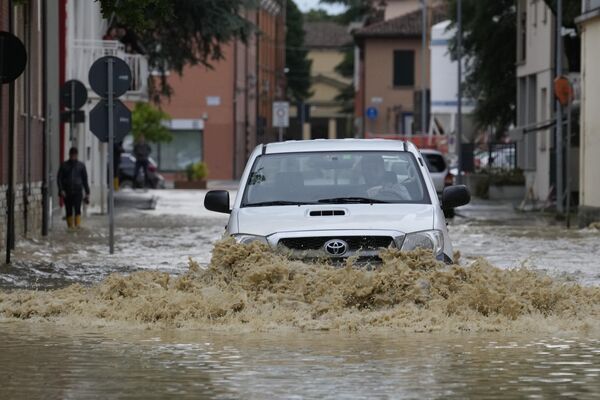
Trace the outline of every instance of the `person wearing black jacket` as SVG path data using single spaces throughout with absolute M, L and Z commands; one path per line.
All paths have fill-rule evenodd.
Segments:
M 67 217 L 67 226 L 71 228 L 80 226 L 81 220 L 81 208 L 82 200 L 89 204 L 90 187 L 89 187 L 87 173 L 85 165 L 78 160 L 78 148 L 72 147 L 69 152 L 69 159 L 61 164 L 58 174 L 57 180 L 59 192 L 64 201 Z

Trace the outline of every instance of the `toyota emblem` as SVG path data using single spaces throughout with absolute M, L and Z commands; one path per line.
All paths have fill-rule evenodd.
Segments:
M 333 256 L 342 256 L 347 253 L 348 249 L 348 245 L 345 241 L 338 239 L 334 239 L 326 242 L 324 246 L 325 251 L 329 254 Z

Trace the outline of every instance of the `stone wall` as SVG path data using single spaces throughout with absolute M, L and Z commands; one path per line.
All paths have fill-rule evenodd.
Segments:
M 25 229 L 25 217 L 24 213 L 25 207 L 25 201 L 23 194 L 26 189 L 24 184 L 18 184 L 15 189 L 15 228 L 16 240 L 41 236 L 43 212 L 42 191 L 42 182 L 33 182 L 27 196 L 27 229 Z M 7 185 L 0 185 L 0 252 L 4 253 L 6 244 L 7 210 Z

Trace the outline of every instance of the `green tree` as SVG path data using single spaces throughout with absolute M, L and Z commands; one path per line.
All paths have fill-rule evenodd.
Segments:
M 322 9 L 312 9 L 310 10 L 304 14 L 304 20 L 308 22 L 315 22 L 332 21 L 336 21 L 338 16 L 330 15 L 326 10 Z
M 476 103 L 474 114 L 477 125 L 481 127 L 494 127 L 500 135 L 515 121 L 516 95 L 516 46 L 517 24 L 515 4 L 514 0 L 463 0 L 463 54 L 469 61 L 465 63 L 465 80 L 464 85 L 465 95 L 475 99 Z M 449 0 L 450 15 L 454 28 L 456 20 L 456 0 Z M 451 43 L 451 51 L 456 57 L 456 40 Z
M 344 52 L 344 59 L 335 67 L 335 71 L 345 78 L 353 79 L 354 75 L 355 62 L 354 61 L 354 48 L 348 47 Z M 354 111 L 355 90 L 353 81 L 345 87 L 344 87 L 336 97 L 335 100 L 338 101 L 342 104 L 342 111 L 346 113 L 353 113 Z
M 239 38 L 245 40 L 251 31 L 251 24 L 238 11 L 244 7 L 252 7 L 256 0 L 95 0 L 100 2 L 103 15 L 135 32 L 139 42 L 145 49 L 151 68 L 164 71 L 169 70 L 182 74 L 184 66 L 202 64 L 210 67 L 211 63 L 223 58 L 223 45 Z M 161 95 L 170 95 L 172 91 L 164 76 L 160 81 L 160 92 L 155 91 L 154 80 L 150 80 L 151 90 L 156 100 Z
M 163 121 L 170 120 L 170 116 L 165 112 L 148 103 L 137 102 L 132 113 L 132 133 L 136 141 L 142 134 L 147 141 L 156 143 L 161 142 L 169 142 L 174 138 L 168 128 L 163 125 Z
M 308 52 L 304 45 L 304 40 L 305 36 L 303 15 L 293 0 L 287 1 L 286 20 L 286 51 L 287 83 L 288 95 L 291 100 L 296 101 L 302 101 L 311 96 L 310 88 L 311 86 L 311 71 L 312 61 L 307 58 Z
M 377 7 L 385 4 L 385 0 L 321 0 L 321 3 L 332 4 L 337 4 L 346 6 L 346 10 L 337 17 L 338 23 L 347 24 L 354 22 L 361 21 L 368 25 L 382 18 L 380 10 L 383 8 Z

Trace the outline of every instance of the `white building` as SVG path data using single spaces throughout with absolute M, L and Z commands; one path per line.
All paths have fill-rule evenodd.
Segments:
M 452 59 L 449 48 L 449 43 L 456 33 L 454 29 L 447 30 L 452 21 L 447 20 L 437 24 L 432 27 L 430 47 L 431 51 L 431 112 L 432 120 L 430 125 L 434 132 L 448 135 L 448 143 L 449 157 L 453 159 L 457 158 L 457 148 L 458 96 L 458 62 Z M 474 110 L 474 100 L 462 97 L 463 126 L 462 143 L 471 142 L 475 139 L 475 131 L 471 115 Z M 465 63 L 463 59 L 463 82 L 464 78 Z
M 600 89 L 600 72 L 598 68 L 600 64 L 600 0 L 583 0 L 583 13 L 577 20 L 580 26 L 582 38 L 581 83 L 582 92 L 581 97 L 581 118 L 580 175 L 579 222 L 580 226 L 586 226 L 591 222 L 600 220 L 600 182 L 598 176 L 600 169 Z
M 543 201 L 547 199 L 553 187 L 551 180 L 551 156 L 553 151 L 552 130 L 551 124 L 554 117 L 553 82 L 554 76 L 554 45 L 555 19 L 549 7 L 541 0 L 517 0 L 517 128 L 510 134 L 517 143 L 518 166 L 525 171 L 527 190 L 533 192 L 535 199 Z M 541 126 L 549 126 L 545 129 L 537 130 Z
M 102 18 L 99 2 L 93 1 L 67 0 L 65 25 L 66 37 L 66 52 L 65 75 L 66 80 L 76 79 L 82 82 L 88 89 L 88 103 L 82 108 L 86 116 L 85 123 L 75 125 L 72 134 L 69 124 L 65 124 L 64 154 L 68 154 L 68 149 L 72 146 L 78 147 L 80 160 L 86 164 L 92 193 L 91 203 L 104 209 L 105 205 L 107 176 L 107 145 L 100 143 L 96 137 L 91 134 L 89 127 L 89 113 L 100 99 L 91 89 L 89 85 L 88 74 L 90 67 L 96 59 L 109 55 L 120 57 L 128 63 L 131 69 L 133 80 L 131 90 L 120 99 L 130 105 L 137 101 L 146 101 L 148 97 L 148 67 L 147 60 L 143 55 L 126 53 L 123 44 L 116 40 L 102 40 L 108 29 L 108 21 Z

